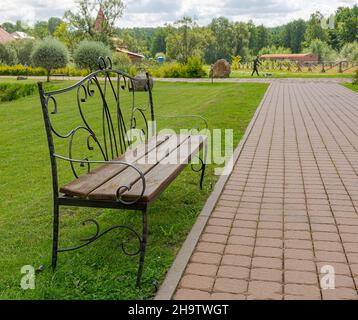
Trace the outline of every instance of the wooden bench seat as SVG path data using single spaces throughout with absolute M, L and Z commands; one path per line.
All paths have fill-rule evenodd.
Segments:
M 174 180 L 196 154 L 199 152 L 206 140 L 206 136 L 194 135 L 161 135 L 152 138 L 147 142 L 127 151 L 124 155 L 114 160 L 123 161 L 132 164 L 144 174 L 146 186 L 140 202 L 151 202 Z M 140 197 L 143 189 L 142 182 L 138 173 L 130 167 L 122 164 L 109 164 L 98 167 L 88 174 L 84 175 L 60 188 L 60 192 L 67 196 L 78 197 L 83 199 L 115 201 L 120 196 L 123 201 L 131 201 Z M 127 186 L 130 190 L 119 187 Z

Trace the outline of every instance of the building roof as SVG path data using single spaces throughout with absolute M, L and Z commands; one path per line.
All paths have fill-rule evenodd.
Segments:
M 128 49 L 120 48 L 116 48 L 117 53 L 118 52 L 121 52 L 126 54 L 130 56 L 138 57 L 139 58 L 143 58 L 141 59 L 145 58 L 145 56 L 141 54 L 132 52 L 127 50 Z
M 261 55 L 261 58 L 271 58 L 284 59 L 288 59 L 301 58 L 308 57 L 314 55 L 311 53 L 302 53 L 300 54 L 265 54 Z
M 13 41 L 16 39 L 13 36 L 2 28 L 0 26 L 0 43 L 4 43 L 8 42 Z
M 34 39 L 34 37 L 30 36 L 26 33 L 21 31 L 17 31 L 10 34 L 14 37 L 14 38 L 18 40 L 29 39 Z

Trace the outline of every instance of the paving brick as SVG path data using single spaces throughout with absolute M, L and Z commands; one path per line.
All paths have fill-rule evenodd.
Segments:
M 351 299 L 357 300 L 358 298 L 357 291 L 353 289 L 349 288 L 338 288 L 334 289 L 330 289 L 322 290 L 322 296 L 324 300 L 339 300 L 344 299 L 353 300 Z
M 302 259 L 311 260 L 313 261 L 314 256 L 312 250 L 296 249 L 285 249 L 284 256 L 285 254 L 285 258 L 296 259 Z
M 307 260 L 289 259 L 285 259 L 284 266 L 285 270 L 289 270 L 304 271 L 316 272 L 316 265 L 313 261 Z
M 286 295 L 291 295 L 298 296 L 298 298 L 305 299 L 305 298 L 311 300 L 317 299 L 321 299 L 321 295 L 320 290 L 317 286 L 309 285 L 288 284 L 285 284 L 284 288 L 285 294 Z
M 195 290 L 210 291 L 212 287 L 214 282 L 214 278 L 212 277 L 193 275 L 184 275 L 180 283 L 180 288 L 195 289 Z
M 185 272 L 187 273 L 185 274 L 191 274 L 200 275 L 204 276 L 215 277 L 219 266 L 206 264 L 200 263 L 189 263 Z
M 285 271 L 284 276 L 285 283 L 302 284 L 317 284 L 318 282 L 317 276 L 315 272 L 299 271 L 296 270 L 292 271 Z
M 254 257 L 252 260 L 252 267 L 255 268 L 266 268 L 277 269 L 281 269 L 283 264 L 282 259 L 269 257 Z
M 246 300 L 246 296 L 242 294 L 238 294 L 222 293 L 212 293 L 210 299 L 213 300 Z
M 267 247 L 262 247 L 256 246 L 255 250 L 254 251 L 254 256 L 262 257 L 266 257 L 281 258 L 283 253 L 283 250 L 279 248 Z
M 208 225 L 205 230 L 205 232 L 209 233 L 220 234 L 228 235 L 230 232 L 230 227 L 216 226 L 212 226 Z
M 228 278 L 242 279 L 246 279 L 248 278 L 250 269 L 248 268 L 236 266 L 232 266 L 224 265 L 219 268 L 217 276 L 219 277 Z
M 345 262 L 346 260 L 345 254 L 341 252 L 323 251 L 316 251 L 316 257 L 319 261 L 334 262 Z
M 250 277 L 254 280 L 261 280 L 272 281 L 281 282 L 282 280 L 282 272 L 281 270 L 265 268 L 252 268 Z
M 273 238 L 266 238 L 258 237 L 256 240 L 256 244 L 257 246 L 270 247 L 282 248 L 283 244 L 283 242 L 281 239 Z
M 234 254 L 241 255 L 252 256 L 253 250 L 253 246 L 238 245 L 234 245 L 228 244 L 230 245 L 227 245 L 225 250 L 225 254 Z
M 298 249 L 312 249 L 312 242 L 308 240 L 291 239 L 287 239 L 286 241 L 285 239 L 285 248 Z
M 282 284 L 277 282 L 263 281 L 259 281 L 253 280 L 249 282 L 248 293 L 248 299 L 282 299 Z
M 233 254 L 225 254 L 222 259 L 221 264 L 224 265 L 232 265 L 237 266 L 250 267 L 251 263 L 251 257 L 243 255 Z
M 247 289 L 247 282 L 246 280 L 242 280 L 229 278 L 216 278 L 215 285 L 214 283 L 213 293 L 217 293 L 221 292 L 226 293 L 233 293 L 235 294 L 240 293 L 244 293 Z
M 225 235 L 214 234 L 208 233 L 204 233 L 201 240 L 205 242 L 216 243 L 218 243 L 225 244 L 227 240 L 227 236 Z
M 178 289 L 175 294 L 174 296 L 174 300 L 206 300 L 210 299 L 210 293 L 208 292 L 198 290 L 184 289 Z
M 213 243 L 207 242 L 201 242 L 203 241 L 199 242 L 196 248 L 196 250 L 201 252 L 216 253 L 221 254 L 224 252 L 225 246 L 224 244 Z
M 219 264 L 219 263 L 221 259 L 221 255 L 213 253 L 195 252 L 191 258 L 192 262 L 202 263 L 211 264 Z

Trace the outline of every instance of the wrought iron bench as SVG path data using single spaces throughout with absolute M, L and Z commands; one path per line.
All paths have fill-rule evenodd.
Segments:
M 135 90 L 138 79 L 113 69 L 110 59 L 100 58 L 100 69 L 70 87 L 50 92 L 45 92 L 41 81 L 38 85 L 51 161 L 54 205 L 52 265 L 53 271 L 56 267 L 58 253 L 82 248 L 114 229 L 126 229 L 139 242 L 139 249 L 135 252 L 129 252 L 122 243 L 122 251 L 128 255 L 139 255 L 139 265 L 136 284 L 140 287 L 146 248 L 148 229 L 148 210 L 150 205 L 169 185 L 195 156 L 199 158 L 199 167 L 192 167 L 194 171 L 201 172 L 200 187 L 202 187 L 205 169 L 206 143 L 206 135 L 180 134 L 155 134 L 154 109 L 151 87 L 153 82 L 147 73 L 145 79 L 146 83 L 145 90 Z M 59 248 L 59 206 L 69 206 L 126 209 L 142 211 L 142 235 L 131 227 L 123 225 L 115 225 L 101 232 L 98 222 L 93 219 L 86 220 L 83 224 L 92 223 L 97 229 L 93 236 L 83 239 L 79 245 L 66 248 Z M 64 174 L 67 183 L 60 184 L 60 173 L 69 167 L 76 179 L 68 183 L 68 174 Z M 137 95 L 142 95 L 142 101 L 136 99 Z M 150 123 L 146 118 L 146 113 L 150 114 Z M 57 118 L 62 114 L 66 121 Z M 193 116 L 200 120 L 206 121 L 199 116 Z M 62 146 L 57 149 L 57 143 Z M 73 93 L 77 94 L 73 100 Z

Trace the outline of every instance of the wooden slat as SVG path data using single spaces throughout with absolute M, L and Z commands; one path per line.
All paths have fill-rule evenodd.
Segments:
M 89 199 L 96 200 L 117 200 L 117 191 L 120 186 L 131 186 L 137 182 L 140 178 L 139 174 L 135 170 L 128 168 L 121 172 L 102 185 L 92 191 L 88 196 Z M 160 160 L 164 159 L 174 152 L 179 146 L 189 139 L 188 135 L 176 135 L 170 137 L 167 141 L 151 151 L 144 157 L 132 163 L 144 174 L 148 173 L 153 167 L 155 167 Z
M 178 162 L 168 161 L 169 160 L 174 160 L 166 158 L 162 160 L 145 175 L 146 181 L 146 188 L 141 201 L 146 202 L 152 201 L 164 191 L 168 186 L 181 172 L 195 155 L 199 152 L 206 140 L 206 136 L 194 136 L 182 144 L 178 149 L 177 158 Z M 135 184 L 134 184 L 130 191 L 123 193 L 122 199 L 126 201 L 130 201 L 138 198 L 142 191 L 142 184 L 140 180 Z
M 84 175 L 60 188 L 60 192 L 69 196 L 77 196 L 85 199 L 89 193 L 103 184 L 115 176 L 123 170 L 126 169 L 126 166 L 114 164 L 109 164 L 98 167 L 90 173 Z M 123 161 L 131 163 L 140 159 L 170 139 L 170 135 L 158 135 L 157 137 L 153 137 L 146 143 L 141 144 L 132 149 L 128 149 L 125 154 L 115 159 L 117 161 Z

